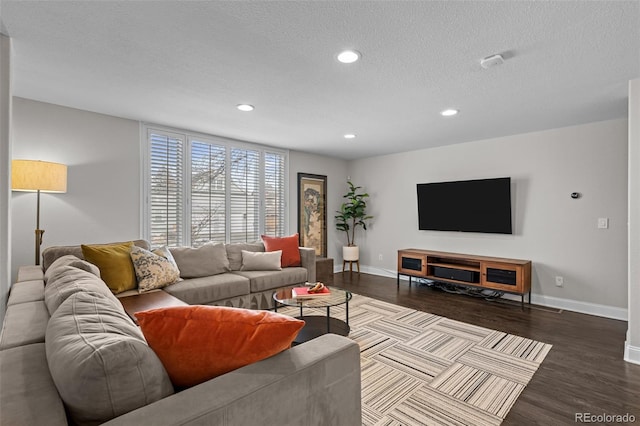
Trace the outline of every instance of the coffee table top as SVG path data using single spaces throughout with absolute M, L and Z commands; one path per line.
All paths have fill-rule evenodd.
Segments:
M 351 292 L 334 287 L 328 287 L 330 291 L 330 295 L 305 298 L 292 298 L 292 289 L 296 287 L 289 287 L 278 289 L 273 295 L 273 299 L 278 303 L 286 306 L 318 308 L 319 307 L 326 307 L 335 306 L 347 303 L 352 297 Z

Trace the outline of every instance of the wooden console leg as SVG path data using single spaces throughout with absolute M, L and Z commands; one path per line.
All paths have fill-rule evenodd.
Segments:
M 357 269 L 358 274 L 360 274 L 360 267 L 359 260 L 356 261 Z
M 345 272 L 346 264 L 347 261 L 343 260 L 343 267 L 342 272 Z

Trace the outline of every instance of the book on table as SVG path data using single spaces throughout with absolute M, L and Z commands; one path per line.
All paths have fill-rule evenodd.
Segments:
M 297 287 L 292 289 L 292 298 L 311 298 L 316 297 L 329 296 L 331 293 L 328 287 L 325 286 L 321 291 L 317 292 L 309 292 L 310 287 Z

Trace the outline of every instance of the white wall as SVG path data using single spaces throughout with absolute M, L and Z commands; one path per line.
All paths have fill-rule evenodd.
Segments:
M 11 157 L 11 124 L 12 106 L 11 83 L 11 39 L 4 35 L 0 34 L 0 203 L 3 207 L 0 211 L 0 265 L 5 266 L 0 269 L 0 321 L 3 320 L 6 309 L 6 304 L 11 281 L 10 271 L 7 266 L 11 261 L 11 247 L 9 243 L 11 232 L 10 225 L 11 221 L 9 208 L 3 206 L 9 206 L 11 199 L 10 195 Z
M 629 159 L 628 163 L 629 175 L 628 179 L 629 187 L 628 195 L 629 203 L 628 216 L 629 224 L 628 237 L 629 241 L 628 248 L 628 260 L 629 264 L 628 277 L 628 300 L 629 320 L 627 338 L 625 349 L 625 360 L 640 364 L 640 79 L 636 79 L 629 82 L 629 112 L 628 145 Z
M 13 126 L 13 159 L 34 159 L 58 162 L 68 165 L 68 177 L 67 194 L 41 194 L 41 228 L 45 230 L 42 248 L 54 245 L 107 242 L 137 238 L 140 234 L 140 165 L 139 122 L 14 97 Z M 34 264 L 34 233 L 36 217 L 36 195 L 32 193 L 14 192 L 12 196 L 12 267 L 14 279 L 18 266 Z
M 349 172 L 355 184 L 364 186 L 371 195 L 369 212 L 376 217 L 366 236 L 360 239 L 361 259 L 367 270 L 375 273 L 396 275 L 396 250 L 411 247 L 483 255 L 528 259 L 533 261 L 532 291 L 535 295 L 534 302 L 627 319 L 627 121 L 621 119 L 424 150 L 357 160 L 350 163 Z M 423 231 L 418 230 L 416 183 L 498 177 L 511 176 L 515 235 L 502 235 Z M 598 217 L 607 217 L 610 221 L 610 229 L 596 229 Z M 556 275 L 564 276 L 564 288 L 555 287 Z M 569 198 L 572 192 L 581 192 L 583 197 L 577 200 Z
M 289 213 L 290 233 L 298 232 L 297 203 L 297 173 L 303 173 L 323 175 L 327 175 L 327 257 L 334 258 L 334 267 L 338 263 L 341 253 L 343 242 L 343 236 L 335 230 L 334 212 L 339 209 L 343 201 L 342 195 L 347 192 L 347 161 L 328 157 L 324 157 L 290 150 L 289 165 Z
M 376 273 L 395 275 L 396 250 L 412 246 L 457 252 L 529 259 L 533 260 L 533 301 L 622 318 L 626 317 L 627 295 L 627 120 L 613 120 L 579 126 L 347 162 L 341 160 L 291 151 L 289 165 L 290 181 L 289 214 L 291 234 L 297 231 L 297 172 L 328 175 L 328 255 L 340 263 L 342 236 L 334 230 L 333 212 L 338 209 L 346 189 L 347 176 L 370 193 L 370 213 L 376 216 L 368 232 L 358 235 L 363 269 Z M 31 158 L 66 163 L 69 167 L 67 194 L 42 194 L 41 227 L 46 230 L 43 246 L 131 239 L 140 236 L 140 139 L 138 122 L 14 97 L 13 108 L 13 158 Z M 513 180 L 515 234 L 510 236 L 417 231 L 416 182 L 511 176 Z M 33 264 L 36 195 L 28 193 L 12 193 L 12 269 L 14 277 L 18 265 Z M 596 229 L 597 217 L 609 217 L 610 229 Z M 563 289 L 553 285 L 556 274 L 566 278 Z M 583 193 L 582 199 L 572 200 L 568 195 L 575 191 Z
M 43 248 L 54 245 L 107 242 L 140 238 L 140 133 L 139 122 L 20 98 L 14 98 L 13 137 L 13 158 L 40 159 L 68 164 L 68 192 L 64 194 L 41 194 L 41 228 L 45 229 Z M 289 163 L 290 178 L 289 213 L 291 234 L 297 231 L 297 172 L 328 175 L 328 241 L 329 256 L 335 256 L 335 237 L 332 212 L 338 209 L 346 188 L 346 161 L 291 151 Z M 36 194 L 15 192 L 12 196 L 13 230 L 12 262 L 13 280 L 19 266 L 34 263 L 34 238 L 36 203 Z

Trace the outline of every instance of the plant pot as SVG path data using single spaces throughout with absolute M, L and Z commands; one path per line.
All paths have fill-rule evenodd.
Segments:
M 346 261 L 355 261 L 359 260 L 359 247 L 357 246 L 343 246 L 343 260 Z

